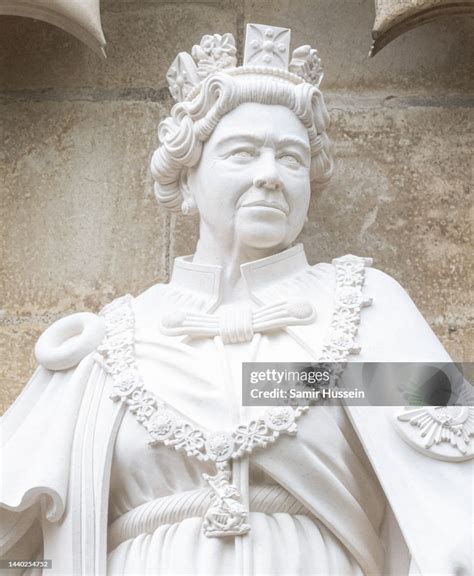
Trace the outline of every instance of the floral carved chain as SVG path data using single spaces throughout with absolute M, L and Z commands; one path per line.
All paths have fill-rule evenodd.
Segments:
M 103 309 L 101 313 L 105 320 L 106 336 L 98 350 L 100 362 L 112 378 L 113 383 L 110 398 L 115 401 L 124 403 L 137 420 L 147 431 L 150 437 L 150 445 L 162 443 L 203 462 L 212 461 L 216 465 L 216 476 L 202 475 L 212 488 L 211 503 L 202 528 L 207 536 L 221 536 L 242 535 L 251 528 L 246 522 L 247 512 L 240 501 L 240 495 L 236 487 L 230 484 L 230 462 L 248 455 L 256 448 L 263 448 L 276 441 L 281 434 L 295 435 L 297 431 L 296 421 L 309 408 L 305 406 L 276 406 L 266 409 L 260 418 L 238 426 L 232 431 L 204 431 L 183 420 L 168 406 L 145 388 L 135 358 L 135 322 L 131 296 L 127 295 L 114 301 Z M 327 341 L 322 350 L 319 362 L 345 362 L 348 356 L 359 352 L 355 342 L 361 307 L 371 303 L 363 298 L 362 289 L 365 273 L 365 267 L 371 263 L 369 259 L 347 256 L 333 261 L 336 271 L 335 304 Z

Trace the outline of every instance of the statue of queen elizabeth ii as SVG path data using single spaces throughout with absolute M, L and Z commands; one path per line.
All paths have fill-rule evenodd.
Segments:
M 470 573 L 469 545 L 472 517 L 471 437 L 474 432 L 472 409 L 443 408 L 444 421 L 432 407 L 397 415 L 393 407 L 319 406 L 244 406 L 242 400 L 242 362 L 306 362 L 448 362 L 449 357 L 404 290 L 389 276 L 371 267 L 371 258 L 349 255 L 315 265 L 308 264 L 303 246 L 295 243 L 307 216 L 312 184 L 322 186 L 332 177 L 333 165 L 327 133 L 328 116 L 319 87 L 323 74 L 317 50 L 305 45 L 290 52 L 290 29 L 248 24 L 243 65 L 238 67 L 233 35 L 206 35 L 190 54 L 179 52 L 167 75 L 175 105 L 159 127 L 160 144 L 151 161 L 157 199 L 167 210 L 199 215 L 200 233 L 195 255 L 176 258 L 170 283 L 155 285 L 137 297 L 124 296 L 107 305 L 99 314 L 79 313 L 55 322 L 40 338 L 35 349 L 39 367 L 20 396 L 3 418 L 3 478 L 0 497 L 0 553 L 4 559 L 53 560 L 48 574 L 273 575 L 446 575 Z M 417 423 L 421 417 L 433 429 L 448 430 L 430 443 Z

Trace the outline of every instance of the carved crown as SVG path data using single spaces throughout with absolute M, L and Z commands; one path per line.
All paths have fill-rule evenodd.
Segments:
M 307 44 L 293 50 L 291 61 L 289 57 L 291 29 L 255 24 L 247 24 L 243 63 L 242 67 L 237 67 L 235 39 L 231 33 L 222 34 L 204 35 L 199 45 L 193 45 L 191 55 L 183 51 L 177 55 L 166 75 L 172 96 L 176 101 L 191 100 L 198 94 L 200 83 L 208 77 L 218 72 L 223 72 L 232 75 L 270 75 L 297 84 L 305 82 L 319 87 L 323 77 L 323 68 L 317 51 Z

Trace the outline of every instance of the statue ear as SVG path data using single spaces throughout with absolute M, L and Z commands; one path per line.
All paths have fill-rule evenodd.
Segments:
M 182 168 L 179 178 L 179 188 L 184 200 L 188 202 L 192 201 L 194 204 L 194 195 L 191 189 L 190 182 L 189 183 L 190 177 L 190 168 Z
M 188 215 L 195 214 L 197 211 L 197 207 L 193 191 L 192 192 L 193 187 L 190 185 L 191 169 L 185 168 L 180 172 L 179 183 L 179 188 L 183 198 L 182 209 L 183 214 Z

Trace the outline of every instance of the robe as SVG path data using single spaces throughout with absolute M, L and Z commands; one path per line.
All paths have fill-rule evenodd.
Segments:
M 314 406 L 299 422 L 297 437 L 284 436 L 270 447 L 251 454 L 251 465 L 283 487 L 348 551 L 363 574 L 469 574 L 471 569 L 470 540 L 472 533 L 472 460 L 434 459 L 410 446 L 395 429 L 394 407 L 366 407 L 347 406 L 345 410 Z M 99 321 L 82 318 L 89 327 L 85 341 L 78 336 L 67 339 L 67 351 L 61 356 L 49 340 L 36 353 L 49 367 L 40 366 L 16 402 L 1 419 L 4 469 L 0 497 L 0 552 L 4 557 L 53 559 L 53 568 L 46 574 L 107 574 L 108 532 L 113 505 L 114 466 L 118 465 L 117 440 L 129 416 L 124 405 L 110 400 L 112 381 L 97 356 L 104 333 Z M 216 339 L 201 338 L 196 341 L 167 336 L 160 331 L 159 320 L 168 310 L 190 305 L 194 310 L 217 311 L 221 304 L 221 268 L 199 265 L 186 258 L 177 259 L 170 285 L 156 285 L 133 300 L 137 362 L 147 383 L 167 404 L 207 429 L 222 429 L 226 418 L 239 418 L 231 408 L 228 416 L 222 411 L 230 392 L 237 393 L 235 382 L 222 386 L 217 370 L 209 361 L 215 354 Z M 322 350 L 334 308 L 335 268 L 331 263 L 309 266 L 300 244 L 274 256 L 241 266 L 241 273 L 254 306 L 302 296 L 310 300 L 316 311 L 316 320 L 309 325 L 297 325 L 252 336 L 259 340 L 255 361 L 307 361 L 309 352 Z M 374 303 L 362 311 L 356 342 L 362 348 L 356 359 L 367 362 L 448 362 L 449 357 L 405 291 L 392 278 L 375 269 L 367 267 L 364 290 Z M 247 359 L 250 343 L 228 344 L 231 366 Z M 245 563 L 238 565 L 233 573 L 245 574 Z

